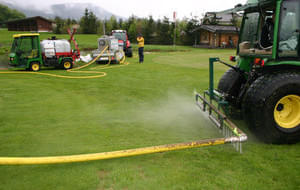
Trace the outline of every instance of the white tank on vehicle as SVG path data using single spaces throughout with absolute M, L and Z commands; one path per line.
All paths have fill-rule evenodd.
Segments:
M 71 51 L 71 46 L 69 42 L 69 41 L 62 39 L 60 40 L 45 40 L 41 41 L 41 50 L 44 55 L 49 58 L 57 56 L 56 55 L 56 53 L 70 53 Z

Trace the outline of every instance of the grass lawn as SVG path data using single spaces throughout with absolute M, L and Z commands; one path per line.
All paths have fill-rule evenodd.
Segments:
M 126 60 L 131 63 L 127 66 L 100 71 L 108 72 L 106 77 L 95 79 L 66 79 L 35 75 L 0 74 L 0 157 L 13 156 L 51 156 L 93 153 L 197 140 L 221 136 L 212 124 L 195 108 L 193 90 L 202 91 L 208 87 L 208 58 L 215 55 L 227 61 L 229 56 L 234 54 L 234 50 L 217 50 L 195 49 L 188 47 L 176 47 L 175 52 L 172 46 L 145 46 L 145 64 L 139 64 L 135 51 L 134 57 Z M 138 156 L 133 157 L 81 163 L 50 165 L 16 166 L 0 166 L 0 189 L 26 190 L 39 189 L 85 190 L 120 189 L 177 189 L 241 189 L 245 190 L 262 189 L 300 189 L 300 144 L 288 145 L 270 145 L 261 143 L 253 137 L 245 127 L 243 121 L 235 121 L 249 136 L 250 140 L 243 145 L 244 154 L 236 153 L 231 145 L 225 145 Z M 77 35 L 78 42 L 85 48 L 95 48 L 97 35 Z M 0 43 L 9 46 L 11 33 L 6 31 L 0 31 Z M 218 65 L 216 69 L 216 82 L 226 70 L 226 66 Z M 66 74 L 62 70 L 43 70 L 41 71 L 56 74 Z M 52 34 L 41 34 L 44 39 Z

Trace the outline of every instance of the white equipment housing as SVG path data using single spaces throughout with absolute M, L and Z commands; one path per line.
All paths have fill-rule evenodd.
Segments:
M 102 36 L 102 37 L 98 39 L 98 49 L 93 51 L 93 57 L 97 57 L 104 49 L 105 47 L 109 47 L 107 49 L 98 60 L 99 61 L 107 61 L 109 60 L 116 61 L 118 64 L 122 58 L 125 56 L 123 50 L 123 44 L 121 47 L 117 39 L 113 36 Z
M 44 55 L 48 58 L 51 58 L 56 56 L 56 53 L 67 53 L 71 52 L 71 46 L 69 42 L 70 41 L 64 40 L 44 40 L 40 42 L 41 48 L 41 50 Z

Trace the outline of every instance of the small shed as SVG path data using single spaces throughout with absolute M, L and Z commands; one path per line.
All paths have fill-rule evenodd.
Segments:
M 13 20 L 5 22 L 7 24 L 8 30 L 9 31 L 23 31 L 42 32 L 52 32 L 52 28 L 53 23 L 52 21 L 47 19 L 40 16 L 35 16 L 37 17 L 31 17 L 23 19 Z
M 207 45 L 211 47 L 224 47 L 222 48 L 229 47 L 236 47 L 238 42 L 239 36 L 238 32 L 240 32 L 238 28 L 234 26 L 216 25 L 202 25 L 197 29 L 200 30 L 200 43 L 204 45 Z

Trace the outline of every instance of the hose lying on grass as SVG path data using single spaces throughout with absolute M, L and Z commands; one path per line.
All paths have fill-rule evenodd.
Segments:
M 83 76 L 70 76 L 54 74 L 49 73 L 37 72 L 18 71 L 10 71 L 0 72 L 0 74 L 32 74 L 41 75 L 59 78 L 74 79 L 88 79 L 105 77 L 107 74 L 106 72 L 94 71 L 79 71 L 79 70 L 87 67 L 96 62 L 103 54 L 107 49 L 108 47 L 106 46 L 98 56 L 88 63 L 82 66 L 67 70 L 67 72 L 74 73 L 89 74 L 93 74 L 95 75 Z M 112 69 L 113 68 L 125 66 L 129 64 L 130 63 L 125 63 L 125 55 L 119 64 L 123 64 L 123 65 L 111 67 Z M 110 60 L 109 63 L 107 65 L 103 66 L 100 67 L 102 68 L 96 67 L 96 68 L 100 69 L 104 69 L 111 68 L 107 66 L 111 65 L 110 64 Z
M 240 139 L 236 137 L 231 137 L 229 138 L 223 138 L 204 140 L 185 143 L 172 144 L 156 146 L 141 148 L 125 150 L 109 152 L 98 153 L 88 154 L 75 155 L 65 156 L 41 157 L 0 157 L 0 165 L 26 165 L 49 164 L 57 164 L 68 163 L 83 162 L 109 159 L 125 157 L 141 155 L 155 153 L 171 151 L 192 148 L 219 145 L 239 141 Z

